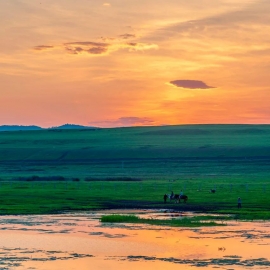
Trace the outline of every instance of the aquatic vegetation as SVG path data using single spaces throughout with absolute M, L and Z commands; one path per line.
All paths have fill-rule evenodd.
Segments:
M 101 217 L 101 222 L 119 222 L 117 223 L 126 222 L 138 222 L 140 220 L 137 216 L 133 215 L 121 215 L 116 214 L 112 215 L 105 215 Z
M 154 225 L 168 226 L 179 227 L 194 227 L 215 226 L 225 226 L 225 224 L 221 224 L 214 221 L 207 221 L 204 219 L 199 220 L 199 217 L 193 218 L 188 218 L 174 219 L 164 220 L 154 219 L 144 218 L 140 218 L 134 215 L 105 215 L 101 217 L 100 221 L 106 223 L 104 222 L 119 223 L 136 223 Z
M 270 266 L 270 262 L 267 258 L 249 259 L 244 260 L 240 258 L 242 257 L 236 256 L 224 256 L 223 258 L 201 259 L 203 260 L 195 259 L 191 260 L 189 259 L 169 258 L 161 258 L 146 256 L 136 256 L 132 255 L 127 257 L 126 260 L 133 261 L 164 261 L 172 263 L 177 264 L 189 265 L 197 267 L 207 267 L 211 266 L 220 268 L 220 266 L 233 266 L 237 265 L 245 267 L 262 266 L 266 267 Z
M 197 221 L 210 220 L 221 221 L 226 221 L 233 220 L 233 216 L 229 215 L 199 215 L 201 216 L 196 216 L 192 217 L 192 220 Z

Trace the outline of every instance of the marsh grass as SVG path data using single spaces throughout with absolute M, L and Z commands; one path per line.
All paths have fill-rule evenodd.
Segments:
M 101 222 L 113 222 L 111 223 L 115 222 L 118 223 L 127 222 L 125 223 L 131 222 L 129 223 L 134 222 L 138 222 L 140 220 L 137 216 L 133 215 L 123 215 L 116 214 L 112 215 L 105 215 L 101 217 Z
M 193 221 L 207 221 L 211 220 L 220 221 L 229 221 L 234 219 L 235 217 L 232 215 L 198 215 L 200 216 L 195 216 L 190 219 Z
M 191 218 L 173 219 L 166 220 L 150 219 L 140 218 L 134 215 L 106 215 L 101 217 L 100 221 L 106 223 L 133 223 L 142 224 L 157 225 L 162 226 L 183 227 L 194 227 L 215 226 L 225 226 L 224 222 L 223 224 L 212 221 L 206 221 L 206 219 L 201 219 L 200 221 L 199 217 L 195 218 Z
M 262 221 L 266 220 L 270 220 L 270 212 L 268 211 L 257 210 L 257 211 L 253 209 L 247 210 L 242 209 L 238 211 L 230 211 L 230 214 L 228 218 L 232 220 L 250 221 L 257 220 L 262 220 Z M 222 211 L 218 211 L 223 214 L 224 214 L 229 211 L 224 210 Z

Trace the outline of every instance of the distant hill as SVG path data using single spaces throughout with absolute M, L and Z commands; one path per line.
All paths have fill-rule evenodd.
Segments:
M 49 129 L 93 129 L 93 128 L 95 129 L 96 127 L 85 126 L 73 124 L 64 124 L 64 125 L 53 127 Z
M 0 132 L 3 131 L 28 131 L 43 130 L 62 129 L 96 129 L 96 127 L 85 126 L 72 124 L 64 124 L 64 125 L 48 128 L 44 128 L 37 126 L 33 125 L 29 126 L 17 125 L 4 125 L 0 126 Z
M 0 127 L 0 131 L 21 131 L 26 130 L 24 131 L 29 130 L 42 130 L 42 128 L 38 126 L 31 125 L 31 126 L 14 125 L 3 125 L 1 126 Z

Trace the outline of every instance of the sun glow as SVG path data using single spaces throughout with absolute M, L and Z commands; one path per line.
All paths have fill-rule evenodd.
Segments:
M 214 3 L 202 2 L 197 0 L 190 2 L 172 0 L 169 5 L 167 1 L 161 1 L 157 7 L 155 0 L 131 2 L 121 1 L 117 3 L 88 1 L 80 0 L 81 4 L 69 1 L 64 5 L 61 0 L 54 3 L 47 2 L 38 5 L 29 0 L 24 0 L 19 7 L 12 1 L 0 3 L 2 32 L 0 72 L 1 87 L 0 112 L 2 124 L 24 124 L 57 125 L 56 120 L 65 123 L 67 118 L 79 124 L 95 123 L 100 126 L 108 125 L 113 126 L 123 117 L 132 117 L 152 119 L 149 123 L 181 124 L 188 123 L 269 123 L 270 115 L 268 98 L 269 88 L 269 53 L 270 49 L 268 41 L 270 5 L 268 1 L 232 1 L 219 0 Z M 216 88 L 210 89 L 191 89 L 174 86 L 169 82 L 180 80 L 200 81 Z M 35 114 L 31 115 L 27 110 L 35 106 Z M 9 101 L 10 105 L 6 106 L 5 101 Z M 12 17 L 17 19 L 12 23 Z

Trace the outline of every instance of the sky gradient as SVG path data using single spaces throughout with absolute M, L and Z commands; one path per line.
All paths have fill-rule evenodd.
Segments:
M 230 123 L 270 124 L 270 0 L 112 0 L 107 2 L 98 0 L 0 0 L 0 125 L 38 125 L 44 127 L 49 127 L 68 123 L 92 126 L 109 127 L 141 125 L 166 125 L 177 124 Z

